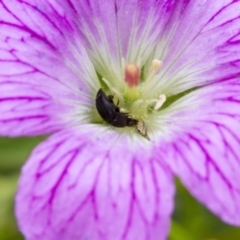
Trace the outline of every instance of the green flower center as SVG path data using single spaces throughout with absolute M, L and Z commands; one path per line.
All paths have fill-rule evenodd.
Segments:
M 108 105 L 102 107 L 104 112 L 104 107 L 109 108 L 105 111 L 109 110 L 116 111 L 116 115 L 121 115 L 123 119 L 126 119 L 126 127 L 130 127 L 129 126 L 128 122 L 132 120 L 136 120 L 136 127 L 137 131 L 145 137 L 148 138 L 146 125 L 149 120 L 148 116 L 155 106 L 155 109 L 160 100 L 154 99 L 149 100 L 148 98 L 143 98 L 143 91 L 145 83 L 140 77 L 140 69 L 137 65 L 133 64 L 129 64 L 124 67 L 123 82 L 124 82 L 123 86 L 119 88 L 113 85 L 111 79 L 109 80 L 99 75 L 98 74 L 103 91 L 107 94 L 103 96 L 108 104 Z M 114 113 L 108 116 L 111 118 L 114 114 Z M 165 97 L 162 101 L 162 103 L 165 101 Z M 107 118 L 108 113 L 105 113 Z M 118 121 L 117 118 L 114 120 Z
M 162 128 L 169 124 L 164 120 L 171 121 L 169 111 L 170 113 L 169 107 L 174 103 L 191 92 L 197 89 L 197 87 L 178 93 L 173 94 L 168 90 L 168 94 L 166 94 L 157 86 L 160 80 L 158 74 L 161 70 L 162 62 L 156 59 L 155 58 L 149 68 L 147 70 L 145 65 L 141 69 L 139 64 L 130 63 L 128 64 L 122 63 L 122 74 L 119 80 L 112 77 L 105 78 L 98 73 L 98 78 L 102 89 L 108 99 L 114 106 L 117 112 L 125 116 L 129 119 L 133 119 L 137 120 L 136 126 L 116 127 L 115 130 L 126 133 L 135 134 L 140 134 L 146 138 L 147 138 L 156 132 L 162 131 Z M 96 108 L 92 116 L 92 122 L 100 124 L 106 124 L 114 126 L 114 125 L 103 120 Z

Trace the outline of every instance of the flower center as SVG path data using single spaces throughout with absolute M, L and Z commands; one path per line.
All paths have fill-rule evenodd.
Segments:
M 125 116 L 126 120 L 126 127 L 127 125 L 127 121 L 131 121 L 133 119 L 137 121 L 136 127 L 138 132 L 144 136 L 148 138 L 148 132 L 152 131 L 154 127 L 153 126 L 154 119 L 159 117 L 159 113 L 162 107 L 166 100 L 166 95 L 159 89 L 152 91 L 154 87 L 154 82 L 160 79 L 156 78 L 156 77 L 160 70 L 162 63 L 160 60 L 154 59 L 149 69 L 147 74 L 142 72 L 139 64 L 130 63 L 126 64 L 123 60 L 122 65 L 123 72 L 122 75 L 121 83 L 116 86 L 115 82 L 111 79 L 107 79 L 103 77 L 99 77 L 102 88 L 106 96 L 100 96 L 105 98 L 105 103 L 102 103 L 103 106 L 99 105 L 101 100 L 98 97 L 97 103 L 102 109 L 98 111 L 105 111 L 105 116 L 104 114 L 102 118 L 106 117 L 107 119 L 112 117 L 113 121 L 117 121 L 118 114 L 122 115 L 121 117 Z M 116 112 L 116 117 L 112 116 L 106 116 L 106 110 L 108 109 Z M 118 124 L 113 122 L 113 126 Z
M 74 107 L 76 107 L 76 112 L 65 117 L 71 119 L 71 124 L 76 125 L 80 123 L 87 123 L 102 124 L 106 126 L 113 127 L 115 131 L 125 134 L 131 137 L 139 137 L 139 133 L 152 141 L 158 140 L 162 137 L 167 137 L 177 132 L 182 129 L 185 121 L 189 122 L 196 119 L 197 114 L 197 106 L 205 100 L 199 97 L 199 92 L 195 94 L 199 89 L 202 95 L 203 86 L 196 86 L 191 76 L 192 69 L 182 68 L 172 71 L 171 67 L 174 63 L 170 63 L 166 58 L 166 66 L 162 67 L 162 61 L 150 58 L 156 54 L 154 53 L 150 54 L 147 58 L 142 59 L 142 64 L 140 57 L 126 63 L 123 58 L 120 64 L 118 59 L 112 62 L 109 55 L 106 61 L 102 58 L 98 59 L 99 55 L 95 58 L 93 54 L 89 54 L 89 61 L 82 62 L 82 56 L 79 57 L 78 50 L 75 46 L 70 46 L 74 58 L 66 58 L 66 65 L 76 73 L 87 87 L 86 94 L 84 90 L 85 86 L 79 91 L 75 89 L 70 90 L 77 93 L 77 99 L 81 98 L 81 104 L 73 99 L 69 99 L 70 104 L 74 103 Z M 86 66 L 86 71 L 81 71 L 82 66 Z

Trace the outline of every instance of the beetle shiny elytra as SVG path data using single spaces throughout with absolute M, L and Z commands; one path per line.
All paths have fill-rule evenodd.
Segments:
M 96 100 L 96 107 L 99 114 L 105 122 L 106 122 L 115 127 L 119 127 L 120 128 L 128 126 L 130 127 L 134 126 L 139 122 L 135 119 L 131 118 L 125 113 L 120 112 L 120 110 L 118 106 L 114 104 L 112 95 L 107 96 L 103 90 L 99 89 L 97 93 Z
M 117 106 L 113 101 L 113 96 L 111 95 L 106 95 L 104 91 L 100 88 L 96 96 L 96 108 L 99 114 L 105 122 L 106 122 L 115 127 L 122 128 L 127 126 L 130 127 L 135 126 L 138 132 L 143 136 L 148 139 L 147 130 L 145 124 L 142 120 L 140 121 L 136 119 L 132 118 L 128 116 L 128 113 L 124 113 L 120 111 L 120 110 L 117 103 Z

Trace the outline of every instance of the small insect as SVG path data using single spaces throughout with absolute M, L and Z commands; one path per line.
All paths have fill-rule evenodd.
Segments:
M 106 95 L 104 91 L 100 88 L 96 96 L 96 108 L 99 114 L 105 122 L 106 122 L 115 127 L 122 128 L 127 126 L 130 127 L 135 126 L 137 130 L 140 134 L 148 139 L 147 130 L 144 121 L 140 120 L 140 121 L 136 119 L 129 117 L 128 113 L 121 112 L 119 106 L 118 108 L 118 103 L 116 104 L 114 103 L 112 95 Z

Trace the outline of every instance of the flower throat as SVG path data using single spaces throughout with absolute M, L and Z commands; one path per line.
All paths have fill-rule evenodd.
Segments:
M 147 88 L 148 83 L 151 82 L 152 78 L 158 73 L 162 64 L 160 60 L 153 60 L 151 67 L 149 70 L 149 75 L 146 80 L 141 79 L 141 73 L 140 68 L 135 64 L 129 63 L 131 64 L 124 65 L 124 72 L 123 74 L 124 82 L 122 90 L 118 89 L 112 85 L 110 81 L 105 78 L 98 75 L 99 77 L 102 88 L 98 92 L 96 96 L 96 107 L 99 114 L 104 121 L 115 127 L 130 127 L 135 126 L 138 132 L 143 136 L 149 140 L 147 127 L 150 123 L 150 119 L 149 116 L 160 109 L 166 100 L 166 96 L 164 94 L 160 94 L 157 98 L 152 98 L 151 93 L 146 96 L 143 95 L 144 91 L 143 90 Z

